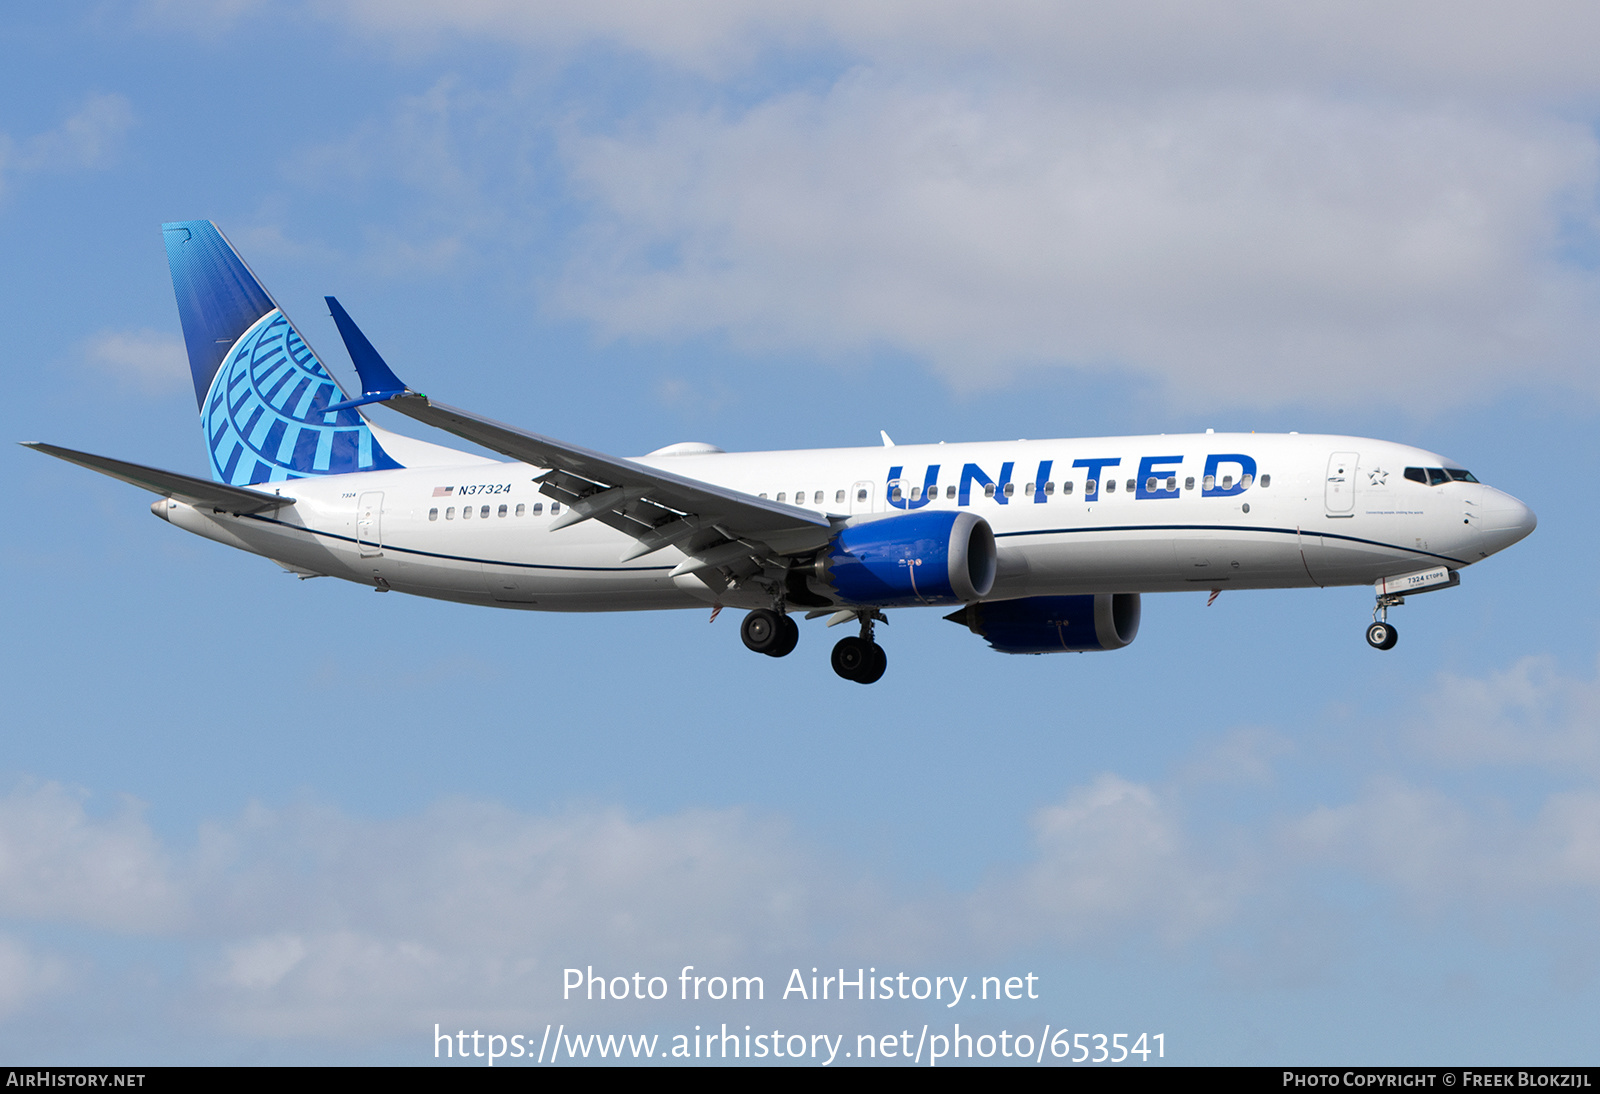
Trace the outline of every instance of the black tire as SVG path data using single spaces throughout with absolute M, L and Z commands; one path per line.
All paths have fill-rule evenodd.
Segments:
M 831 656 L 832 666 L 837 675 L 848 680 L 857 680 L 860 673 L 869 665 L 871 656 L 870 651 L 874 644 L 858 637 L 850 636 L 842 639 L 834 646 Z
M 1375 622 L 1367 629 L 1366 639 L 1373 648 L 1381 650 L 1390 650 L 1396 645 L 1398 637 L 1397 630 L 1391 625 L 1385 622 Z
M 781 617 L 777 612 L 766 609 L 752 610 L 741 623 L 741 637 L 747 648 L 753 652 L 767 654 L 779 645 L 782 632 Z
M 774 647 L 766 651 L 768 655 L 776 658 L 786 656 L 795 649 L 799 640 L 799 627 L 792 617 L 784 615 L 779 616 L 778 631 L 778 639 Z
M 875 643 L 871 643 L 867 664 L 863 668 L 854 678 L 857 682 L 865 685 L 875 683 L 884 675 L 887 665 L 887 656 L 883 647 Z

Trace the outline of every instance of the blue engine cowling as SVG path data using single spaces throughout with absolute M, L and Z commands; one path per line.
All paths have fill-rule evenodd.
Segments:
M 992 648 L 1003 653 L 1031 654 L 1119 649 L 1131 643 L 1138 633 L 1141 611 L 1140 595 L 1133 593 L 1039 597 L 971 604 L 945 617 L 963 625 L 988 640 Z
M 989 523 L 971 512 L 916 512 L 847 526 L 836 534 L 819 560 L 817 576 L 837 602 L 882 607 L 951 603 L 979 600 L 991 590 L 997 570 L 997 549 Z

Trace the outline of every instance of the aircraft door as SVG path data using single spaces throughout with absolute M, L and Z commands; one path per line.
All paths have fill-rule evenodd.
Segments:
M 1354 515 L 1354 492 L 1356 477 L 1358 453 L 1340 452 L 1331 455 L 1327 469 L 1325 496 L 1326 514 L 1331 517 L 1350 517 Z
M 860 481 L 853 484 L 850 494 L 849 503 L 849 511 L 851 515 L 871 513 L 877 510 L 878 491 L 876 483 L 869 481 Z
M 365 558 L 382 556 L 381 520 L 383 493 L 378 491 L 361 493 L 358 500 L 356 527 L 356 537 L 361 557 Z

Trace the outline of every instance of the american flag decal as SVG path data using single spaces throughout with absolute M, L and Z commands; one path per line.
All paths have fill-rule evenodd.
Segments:
M 432 497 L 447 497 L 452 495 L 453 491 L 453 486 L 442 486 L 434 488 Z

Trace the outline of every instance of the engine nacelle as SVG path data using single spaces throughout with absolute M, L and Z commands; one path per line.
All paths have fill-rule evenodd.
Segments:
M 1131 644 L 1138 632 L 1142 604 L 1137 593 L 1038 597 L 970 604 L 944 618 L 964 625 L 987 640 L 992 648 L 1000 652 L 1018 654 L 1091 651 L 1117 649 Z
M 997 548 L 989 523 L 970 512 L 915 512 L 847 526 L 837 533 L 817 562 L 816 579 L 837 602 L 884 607 L 964 602 L 981 599 L 993 586 L 997 569 Z

